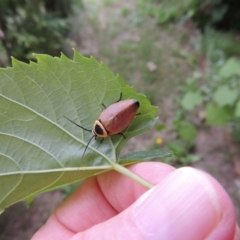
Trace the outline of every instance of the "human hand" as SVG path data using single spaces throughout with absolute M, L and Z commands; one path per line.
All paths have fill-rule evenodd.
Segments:
M 50 240 L 83 239 L 149 239 L 153 240 L 157 239 L 166 240 L 239 240 L 240 236 L 239 229 L 236 223 L 234 209 L 231 201 L 224 190 L 217 181 L 207 174 L 201 171 L 188 167 L 177 169 L 163 163 L 149 162 L 131 165 L 128 168 L 133 172 L 141 176 L 157 186 L 149 190 L 121 174 L 114 171 L 109 172 L 87 179 L 50 217 L 44 226 L 33 236 L 32 240 L 39 240 L 46 239 Z

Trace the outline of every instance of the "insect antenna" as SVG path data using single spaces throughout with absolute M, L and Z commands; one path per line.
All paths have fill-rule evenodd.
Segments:
M 87 129 L 83 127 L 71 120 L 65 116 L 64 115 L 65 118 L 77 126 L 83 129 L 84 130 L 89 131 L 87 132 L 92 132 L 92 130 Z
M 96 139 L 96 135 L 93 135 L 89 140 L 84 150 L 83 154 L 81 158 L 81 162 L 82 160 L 89 145 L 91 141 L 95 136 Z
M 88 142 L 84 150 L 83 154 L 81 158 L 81 162 L 89 145 L 92 139 L 95 137 L 96 140 L 96 135 L 93 135 L 88 141 Z M 83 127 L 71 120 L 65 116 L 64 115 L 65 118 L 77 126 L 83 129 L 84 130 L 91 132 L 93 131 L 88 129 L 87 129 Z

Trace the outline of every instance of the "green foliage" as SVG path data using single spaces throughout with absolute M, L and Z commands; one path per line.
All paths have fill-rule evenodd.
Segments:
M 226 125 L 229 121 L 233 119 L 233 117 L 234 117 L 232 108 L 229 106 L 223 106 L 221 107 L 213 103 L 211 103 L 207 105 L 206 111 L 206 115 L 207 123 L 211 125 L 215 125 L 222 126 Z
M 234 104 L 239 96 L 239 90 L 237 89 L 230 89 L 230 87 L 226 85 L 220 85 L 213 94 L 213 99 L 217 104 L 217 105 L 221 107 L 224 106 L 228 105 L 230 106 L 234 105 Z
M 222 2 L 218 0 L 207 0 L 201 1 L 197 0 L 189 1 L 163 1 L 140 1 L 139 6 L 142 11 L 141 13 L 151 15 L 157 23 L 168 23 L 176 20 L 181 21 L 191 18 L 195 20 L 200 28 L 205 31 L 201 43 L 201 49 L 206 56 L 208 71 L 199 73 L 199 75 L 194 73 L 192 77 L 187 80 L 185 85 L 181 87 L 181 97 L 177 100 L 179 107 L 178 115 L 174 123 L 173 128 L 176 132 L 177 143 L 173 144 L 169 144 L 169 148 L 179 153 L 178 157 L 183 156 L 187 156 L 193 145 L 196 135 L 196 123 L 201 124 L 205 122 L 210 125 L 225 125 L 234 120 L 240 116 L 240 71 L 240 63 L 237 58 L 230 57 L 240 55 L 240 48 L 239 39 L 234 32 L 222 33 L 217 32 L 210 27 L 224 28 L 221 24 L 225 22 L 229 25 L 229 18 L 235 16 L 229 16 L 229 12 L 235 12 L 239 17 L 238 8 L 226 2 Z M 183 49 L 178 51 L 178 55 L 186 60 L 192 68 L 196 68 L 199 57 L 188 53 Z M 236 26 L 240 23 L 232 21 L 232 29 L 237 30 Z M 194 124 L 191 123 L 194 118 Z
M 232 121 L 231 128 L 231 133 L 233 141 L 234 142 L 237 144 L 240 144 L 240 117 L 237 118 L 233 120 L 235 121 Z
M 210 69 L 207 73 L 194 73 L 191 78 L 187 79 L 186 84 L 181 86 L 182 95 L 177 101 L 179 105 L 179 109 L 176 113 L 176 118 L 174 122 L 174 129 L 176 132 L 177 141 L 168 145 L 169 149 L 172 150 L 177 157 L 177 159 L 181 159 L 186 162 L 190 161 L 189 153 L 194 145 L 194 143 L 197 132 L 196 123 L 199 127 L 204 123 L 221 126 L 232 123 L 231 125 L 234 130 L 232 133 L 234 140 L 240 133 L 237 123 L 240 116 L 240 66 L 240 61 L 235 57 L 226 58 L 227 54 L 219 49 L 219 45 L 213 45 L 208 48 L 212 50 L 206 53 L 208 58 Z
M 225 63 L 220 69 L 218 73 L 220 77 L 225 78 L 229 78 L 235 76 L 233 75 L 238 75 L 240 78 L 240 73 L 239 62 L 236 58 L 232 57 L 228 59 Z
M 236 105 L 235 112 L 234 114 L 236 118 L 239 118 L 240 116 L 240 101 L 239 99 Z
M 162 158 L 166 157 L 170 157 L 171 155 L 170 153 L 162 151 L 158 149 L 150 151 L 141 151 L 135 152 L 125 155 L 121 157 L 120 158 L 120 163 L 125 165 L 126 164 L 131 164 L 137 161 L 144 161 L 154 159 L 156 159 L 160 157 Z
M 35 195 L 111 169 L 118 162 L 120 152 L 126 143 L 128 139 L 147 131 L 155 124 L 157 108 L 151 105 L 147 98 L 141 94 L 137 94 L 133 88 L 126 85 L 120 76 L 116 76 L 102 63 L 97 62 L 94 58 L 86 58 L 75 51 L 73 61 L 63 55 L 59 58 L 53 58 L 47 55 L 35 55 L 39 63 L 26 64 L 13 59 L 13 68 L 0 69 L 0 161 L 1 165 L 0 176 L 0 206 L 1 210 L 17 201 L 28 199 Z M 122 91 L 123 99 L 134 98 L 140 100 L 140 109 L 141 115 L 138 115 L 124 132 L 126 139 L 119 135 L 108 137 L 100 144 L 100 139 L 92 141 L 83 159 L 81 160 L 87 141 L 93 135 L 77 127 L 63 117 L 66 116 L 88 129 L 92 128 L 94 122 L 102 111 L 102 103 L 108 105 L 117 100 Z M 122 157 L 125 163 L 139 161 Z M 155 158 L 161 156 L 162 152 L 153 154 Z
M 221 30 L 234 31 L 240 31 L 240 17 L 239 13 L 240 3 L 238 0 L 223 1 L 219 0 L 196 0 L 194 6 L 193 5 L 194 12 L 193 19 L 196 23 L 199 28 L 203 30 L 207 28 L 208 27 L 210 27 Z
M 155 1 L 153 0 L 149 1 L 145 1 L 143 0 L 138 3 L 139 10 L 142 15 L 146 15 L 146 14 L 151 16 L 155 19 L 156 23 L 161 24 L 166 23 L 170 21 L 176 21 L 178 20 L 184 15 L 188 18 L 192 16 L 193 12 L 191 7 L 194 1 L 196 0 L 189 0 L 177 1 L 173 0 L 171 1 L 167 0 Z
M 201 45 L 201 46 L 203 54 L 207 57 L 208 60 L 211 64 L 211 68 L 214 68 L 215 66 L 219 69 L 220 65 L 215 64 L 221 62 L 219 61 L 225 61 L 233 56 L 240 56 L 240 46 L 238 37 L 234 33 L 230 32 L 219 32 L 210 28 L 207 28 L 202 36 Z M 238 68 L 234 67 L 235 71 Z M 232 66 L 233 66 L 231 62 L 230 64 Z
M 192 111 L 190 110 L 192 110 L 197 106 L 201 105 L 203 102 L 202 93 L 198 91 L 194 91 L 196 92 L 188 92 L 184 94 L 182 99 L 181 102 L 182 107 L 186 110 Z
M 190 149 L 186 147 L 186 145 L 181 141 L 177 141 L 177 140 L 167 144 L 168 149 L 172 152 L 173 158 L 172 164 L 179 166 L 184 166 L 189 165 L 201 159 L 201 156 L 196 154 L 191 154 L 189 153 Z
M 152 16 L 158 24 L 161 24 L 176 21 L 185 21 L 191 18 L 195 23 L 197 27 L 203 31 L 210 27 L 211 28 L 230 31 L 240 31 L 240 17 L 239 12 L 240 4 L 238 0 L 223 1 L 219 0 L 185 0 L 181 1 L 173 0 L 159 0 L 145 1 L 143 0 L 138 3 L 142 15 L 146 14 Z
M 201 159 L 201 155 L 191 154 L 190 153 L 195 143 L 197 132 L 195 125 L 185 119 L 184 114 L 183 116 L 184 111 L 179 110 L 176 114 L 176 118 L 173 123 L 173 131 L 176 133 L 175 140 L 166 144 L 169 150 L 172 153 L 173 157 L 167 161 L 167 162 L 176 166 L 182 166 L 189 165 Z
M 178 125 L 178 134 L 181 139 L 191 144 L 191 143 L 193 144 L 196 137 L 196 129 L 194 125 L 186 121 L 181 121 Z
M 167 127 L 163 124 L 157 124 L 156 126 L 156 130 L 159 131 L 161 131 L 165 129 Z
M 206 111 L 207 122 L 212 125 L 224 125 L 238 117 L 239 106 L 240 90 L 240 75 L 238 71 L 240 67 L 240 61 L 234 58 L 230 58 L 219 68 L 214 69 L 217 72 L 213 72 L 209 77 L 210 78 L 213 74 L 218 77 L 219 81 L 215 82 L 212 86 L 211 90 L 208 94 L 207 99 L 209 99 L 209 102 L 207 106 Z
M 240 66 L 240 61 L 235 58 L 230 58 L 226 61 L 222 60 L 223 64 L 219 66 L 218 62 L 217 64 L 212 63 L 212 68 L 207 75 L 200 75 L 197 79 L 194 75 L 191 80 L 192 81 L 188 81 L 186 85 L 181 88 L 183 93 L 179 101 L 183 109 L 182 116 L 187 115 L 191 112 L 194 114 L 195 108 L 196 106 L 200 106 L 201 108 L 205 108 L 205 112 L 207 123 L 211 125 L 218 125 L 222 126 L 225 125 L 239 116 L 240 107 L 239 103 L 240 95 L 240 76 L 239 72 Z M 206 79 L 203 82 L 203 76 Z M 185 117 L 181 118 L 185 120 Z
M 54 1 L 40 0 L 42 1 L 34 0 L 30 1 L 24 0 L 19 1 L 13 0 L 5 0 L 0 2 L 0 23 L 4 36 L 1 40 L 3 45 L 5 48 L 9 58 L 9 60 L 12 55 L 18 59 L 26 61 L 33 58 L 32 56 L 32 52 L 39 53 L 46 53 L 57 56 L 66 40 L 66 35 L 70 26 L 68 16 L 73 13 L 73 9 L 77 2 L 76 0 L 66 1 L 67 0 Z
M 175 141 L 172 142 L 167 144 L 168 147 L 173 153 L 177 158 L 185 155 L 186 153 L 186 149 L 184 145 L 183 146 L 182 142 L 178 141 L 173 142 Z

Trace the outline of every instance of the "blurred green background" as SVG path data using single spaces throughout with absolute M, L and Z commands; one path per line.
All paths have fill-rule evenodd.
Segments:
M 240 222 L 240 71 L 240 17 L 239 13 L 240 2 L 236 0 L 181 0 L 153 0 L 125 1 L 107 0 L 101 1 L 87 0 L 83 1 L 79 0 L 1 0 L 0 5 L 0 67 L 11 66 L 11 56 L 26 62 L 35 61 L 31 53 L 45 53 L 57 57 L 62 52 L 71 58 L 73 47 L 86 56 L 93 56 L 99 61 L 104 61 L 115 74 L 120 74 L 129 85 L 133 85 L 136 90 L 146 95 L 154 105 L 159 106 L 159 121 L 155 129 L 144 135 L 131 140 L 124 152 L 145 149 L 155 149 L 160 148 L 172 152 L 174 156 L 164 161 L 177 167 L 188 165 L 207 171 L 219 181 L 229 194 L 235 206 L 239 224 Z M 46 220 L 49 215 L 58 204 L 76 188 L 77 184 L 56 191 L 38 196 L 28 208 L 25 203 L 18 203 L 6 210 L 0 217 L 0 239 L 29 239 L 32 235 Z

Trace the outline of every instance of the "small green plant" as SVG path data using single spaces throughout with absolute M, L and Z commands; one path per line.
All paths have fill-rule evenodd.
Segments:
M 209 66 L 208 71 L 194 72 L 191 77 L 187 79 L 185 84 L 183 84 L 179 87 L 181 95 L 176 98 L 178 109 L 176 113 L 176 118 L 173 123 L 173 127 L 175 132 L 175 137 L 176 141 L 169 143 L 168 146 L 178 158 L 184 163 L 190 163 L 192 158 L 191 151 L 194 147 L 194 142 L 197 135 L 197 128 L 204 126 L 202 125 L 215 126 L 226 126 L 227 124 L 232 128 L 231 132 L 234 141 L 238 141 L 238 136 L 240 136 L 240 132 L 238 126 L 240 115 L 240 60 L 236 57 L 228 57 L 230 52 L 225 50 L 230 49 L 226 46 L 232 46 L 231 38 L 227 39 L 225 34 L 225 40 L 223 44 L 219 45 L 211 37 L 212 30 L 209 35 L 204 35 L 202 43 L 203 49 L 206 54 L 208 66 Z M 193 161 L 199 158 L 194 156 Z M 188 57 L 186 53 L 183 57 Z M 240 47 L 235 46 L 236 49 Z
M 184 163 L 188 163 L 200 159 L 196 156 L 189 154 L 194 146 L 194 142 L 197 132 L 197 127 L 201 127 L 204 123 L 211 126 L 226 126 L 227 124 L 232 128 L 231 133 L 234 142 L 239 142 L 240 131 L 239 127 L 240 111 L 240 61 L 236 58 L 232 57 L 228 59 L 222 58 L 221 64 L 219 64 L 219 58 L 217 63 L 212 62 L 212 66 L 209 72 L 205 73 L 198 73 L 189 78 L 185 85 L 181 86 L 181 97 L 177 100 L 179 108 L 175 122 L 174 122 L 177 140 L 176 142 L 168 144 L 169 149 L 171 149 L 178 159 Z
M 155 139 L 155 148 L 158 149 L 160 145 L 165 144 L 165 145 L 171 153 L 173 155 L 169 158 L 163 159 L 164 162 L 174 166 L 179 167 L 189 165 L 201 159 L 200 155 L 191 153 L 194 147 L 197 130 L 195 126 L 183 117 L 183 111 L 179 110 L 176 115 L 176 117 L 171 128 L 172 129 L 167 129 L 165 125 L 159 123 L 156 127 L 156 130 L 160 132 L 166 130 L 169 134 L 170 132 L 175 133 L 174 139 L 166 141 L 159 137 Z
M 172 152 L 173 156 L 174 163 L 178 166 L 183 166 L 190 165 L 195 162 L 201 159 L 201 155 L 193 154 L 191 153 L 194 146 L 197 133 L 197 130 L 194 124 L 191 123 L 184 115 L 184 111 L 180 110 L 176 113 L 176 117 L 173 123 L 173 130 L 175 133 L 175 138 L 176 139 L 171 142 L 167 143 L 167 145 L 168 149 Z
M 184 18 L 188 18 L 192 16 L 192 3 L 196 1 L 195 0 L 175 1 L 169 1 L 165 0 L 159 1 L 150 0 L 152 1 L 147 1 L 141 0 L 143 1 L 139 1 L 138 6 L 139 14 L 143 16 L 149 15 L 154 18 L 157 24 L 162 24 L 166 23 L 170 21 L 177 21 L 184 16 Z
M 206 122 L 210 125 L 218 125 L 222 126 L 227 124 L 229 122 L 240 117 L 240 70 L 240 61 L 235 58 L 229 58 L 226 62 L 219 67 L 212 68 L 213 72 L 205 75 L 200 75 L 199 78 L 192 78 L 187 84 L 180 100 L 181 105 L 186 113 L 190 111 L 193 113 L 197 106 L 202 106 L 205 110 Z
M 193 163 L 198 161 L 201 159 L 201 155 L 195 154 L 191 154 L 190 152 L 191 150 L 187 148 L 183 141 L 179 140 L 177 140 L 167 144 L 168 149 L 171 151 L 172 155 L 171 160 L 167 160 L 172 162 L 170 163 L 178 167 L 187 166 L 193 164 Z

